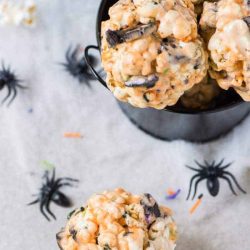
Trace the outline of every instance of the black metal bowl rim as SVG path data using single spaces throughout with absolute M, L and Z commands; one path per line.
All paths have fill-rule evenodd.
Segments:
M 102 18 L 103 16 L 103 8 L 107 2 L 108 0 L 102 0 L 98 10 L 98 14 L 96 22 L 96 37 L 98 45 L 97 46 L 93 45 L 90 45 L 85 48 L 85 55 L 86 61 L 89 67 L 93 74 L 96 78 L 102 85 L 108 89 L 106 82 L 102 78 L 99 74 L 94 68 L 91 64 L 91 63 L 89 59 L 89 51 L 90 49 L 94 49 L 99 50 L 100 54 L 101 52 L 101 42 L 100 25 L 103 20 Z M 183 108 L 174 106 L 169 106 L 163 110 L 175 113 L 186 114 L 200 114 L 205 113 L 203 114 L 211 113 L 220 112 L 234 107 L 245 102 L 240 98 L 237 99 L 220 107 L 215 107 L 202 110 L 190 109 Z

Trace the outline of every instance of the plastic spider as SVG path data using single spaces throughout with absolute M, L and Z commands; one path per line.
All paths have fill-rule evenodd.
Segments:
M 83 50 L 81 46 L 77 45 L 73 51 L 72 50 L 71 45 L 68 49 L 65 55 L 67 63 L 62 63 L 62 64 L 65 68 L 73 77 L 77 78 L 80 83 L 85 82 L 88 87 L 90 87 L 89 79 L 90 80 L 91 80 L 95 79 L 88 67 L 86 63 L 85 56 L 81 55 Z M 95 64 L 96 60 L 93 56 L 90 56 L 90 61 L 91 59 L 92 64 Z
M 214 160 L 210 165 L 207 161 L 204 161 L 204 165 L 203 165 L 196 161 L 194 162 L 198 165 L 199 169 L 188 166 L 185 166 L 192 170 L 198 172 L 198 173 L 193 176 L 190 181 L 190 185 L 188 194 L 187 199 L 188 200 L 190 196 L 193 183 L 194 180 L 196 179 L 194 186 L 194 193 L 192 198 L 193 200 L 196 194 L 198 185 L 201 181 L 206 179 L 207 181 L 207 187 L 209 192 L 212 196 L 216 196 L 218 195 L 220 186 L 219 179 L 220 178 L 224 180 L 228 183 L 229 187 L 234 195 L 237 195 L 234 189 L 232 184 L 234 183 L 241 192 L 246 193 L 240 186 L 237 181 L 235 177 L 229 172 L 224 169 L 226 169 L 231 166 L 232 163 L 229 163 L 224 166 L 223 165 L 224 160 L 221 160 L 217 165 Z
M 8 91 L 8 92 L 7 96 L 3 99 L 2 104 L 11 96 L 11 95 L 13 91 L 13 95 L 7 106 L 9 106 L 15 98 L 17 94 L 17 88 L 21 88 L 23 89 L 27 88 L 19 84 L 21 81 L 16 76 L 13 71 L 11 71 L 10 67 L 6 68 L 4 64 L 5 63 L 2 63 L 2 67 L 0 70 L 0 90 L 1 90 L 5 87 L 7 87 Z
M 78 182 L 78 180 L 66 177 L 64 178 L 55 178 L 55 170 L 54 168 L 50 179 L 49 174 L 49 173 L 50 172 L 46 171 L 44 176 L 45 182 L 43 183 L 41 188 L 39 189 L 40 191 L 38 195 L 36 195 L 38 198 L 27 205 L 32 205 L 38 203 L 40 204 L 40 210 L 41 212 L 48 221 L 50 221 L 50 219 L 44 211 L 44 207 L 47 212 L 50 215 L 55 219 L 56 219 L 55 215 L 51 212 L 50 207 L 50 203 L 53 202 L 58 205 L 64 207 L 69 207 L 72 205 L 70 199 L 60 191 L 59 190 L 64 186 L 73 186 L 72 183 L 77 182 Z

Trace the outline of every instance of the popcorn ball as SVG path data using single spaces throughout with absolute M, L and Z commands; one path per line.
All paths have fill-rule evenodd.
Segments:
M 106 191 L 102 193 L 93 195 L 88 201 L 86 205 L 74 211 L 69 215 L 69 219 L 65 228 L 57 234 L 57 241 L 60 249 L 65 250 L 174 250 L 176 243 L 176 225 L 171 216 L 172 212 L 169 208 L 158 205 L 154 199 L 150 194 L 136 195 L 129 193 L 122 189 L 116 189 L 113 191 Z
M 102 63 L 104 68 L 107 73 L 107 84 L 109 88 L 120 101 L 128 102 L 134 106 L 142 108 L 151 107 L 158 109 L 162 109 L 167 106 L 174 105 L 185 92 L 200 82 L 206 76 L 208 67 L 207 56 L 203 42 L 197 32 L 197 23 L 193 3 L 189 0 L 120 0 L 115 5 L 110 8 L 109 13 L 110 19 L 102 23 Z
M 18 26 L 20 25 L 29 26 L 34 26 L 36 21 L 36 12 L 37 8 L 36 5 L 33 0 L 24 0 L 20 1 L 7 0 L 3 0 L 0 4 L 0 24 L 3 25 L 10 24 Z
M 203 30 L 209 29 L 212 33 L 211 37 L 208 42 L 208 48 L 211 60 L 211 64 L 210 76 L 216 80 L 220 87 L 226 90 L 233 87 L 245 101 L 250 101 L 250 24 L 250 4 L 248 0 L 222 0 L 216 3 L 204 3 L 204 9 L 200 23 Z
M 183 106 L 190 109 L 207 109 L 207 108 L 212 106 L 213 102 L 220 92 L 220 90 L 215 80 L 205 77 L 201 83 L 196 85 L 191 89 L 185 92 L 183 96 L 182 96 L 180 100 Z

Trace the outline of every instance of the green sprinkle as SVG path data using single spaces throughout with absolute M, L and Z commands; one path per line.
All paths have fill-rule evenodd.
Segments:
M 166 75 L 168 73 L 169 69 L 167 67 L 165 70 L 164 68 L 163 74 Z
M 85 216 L 86 212 L 86 208 L 84 211 L 82 211 L 83 216 Z
M 41 162 L 43 166 L 46 170 L 51 170 L 55 168 L 55 167 L 56 166 L 51 163 L 45 160 Z

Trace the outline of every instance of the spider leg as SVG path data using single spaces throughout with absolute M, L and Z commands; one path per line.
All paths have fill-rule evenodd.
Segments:
M 14 85 L 13 90 L 14 94 L 13 95 L 7 106 L 11 106 L 10 105 L 13 101 L 17 95 L 17 91 L 15 86 Z
M 10 65 L 8 65 L 6 69 L 9 73 L 10 71 Z M 14 73 L 14 72 L 13 71 L 13 73 Z
M 196 179 L 194 191 L 194 196 L 193 194 L 192 201 L 194 199 L 197 191 L 197 189 L 199 182 L 206 178 L 207 177 L 200 177 L 197 181 Z
M 79 180 L 66 177 L 62 178 L 58 178 L 55 182 L 54 185 L 56 186 L 62 182 L 62 181 L 77 182 L 78 184 Z
M 233 194 L 237 196 L 237 194 L 233 188 L 232 184 L 229 178 L 223 176 L 219 177 L 227 181 L 228 184 Z
M 55 181 L 55 168 L 53 168 L 52 173 L 52 175 L 50 179 L 49 180 L 48 175 L 47 173 L 47 178 L 46 179 L 48 184 L 53 184 Z M 48 174 L 48 171 L 47 172 Z
M 194 168 L 188 165 L 185 166 L 190 169 L 195 171 L 200 172 L 201 170 Z
M 195 160 L 194 162 L 201 168 L 204 169 L 206 167 L 202 165 L 197 161 Z
M 20 88 L 23 89 L 27 89 L 29 88 L 18 83 L 15 84 L 15 85 Z M 18 80 L 19 82 L 21 81 L 19 80 Z
M 68 67 L 67 69 L 68 65 L 67 63 L 59 63 L 60 65 L 64 66 L 67 71 L 68 69 Z
M 219 163 L 215 165 L 215 168 L 219 168 L 223 163 L 224 161 L 224 157 Z
M 47 199 L 46 203 L 45 204 L 46 211 L 56 220 L 56 216 L 51 212 L 50 207 L 50 199 Z
M 58 189 L 64 186 L 67 186 L 74 187 L 73 184 L 65 182 L 66 183 L 61 183 L 56 185 L 55 188 Z
M 227 168 L 232 165 L 233 162 L 232 162 L 230 163 L 229 163 L 223 167 L 219 168 L 223 170 Z
M 96 66 L 97 62 L 97 61 L 95 56 L 91 56 L 90 59 L 91 64 L 94 66 Z M 86 59 L 85 60 L 86 62 Z
M 2 65 L 2 70 L 5 71 L 6 71 L 5 65 L 3 59 L 1 63 Z
M 81 79 L 80 82 L 83 82 L 85 80 L 85 85 L 87 85 L 87 87 L 91 89 L 92 87 L 88 79 L 86 78 L 84 79 Z M 89 76 L 88 75 L 88 77 L 89 77 Z
M 223 173 L 230 176 L 235 184 L 238 188 L 239 190 L 245 194 L 246 194 L 246 191 L 241 188 L 241 187 L 234 176 L 229 172 L 228 171 L 224 171 Z
M 70 45 L 66 52 L 66 58 L 69 63 L 71 60 L 70 55 L 71 49 L 71 45 Z
M 60 63 L 64 68 L 65 71 L 71 74 L 71 72 L 69 68 L 69 62 L 68 64 L 66 63 Z
M 40 204 L 40 211 L 47 220 L 50 221 L 49 217 L 45 214 L 44 209 L 45 201 L 46 203 L 45 199 L 43 199 Z
M 61 180 L 66 180 L 74 182 L 80 182 L 78 181 L 80 180 L 67 177 L 63 177 L 65 178 L 61 178 Z
M 206 166 L 207 167 L 211 165 L 209 164 L 208 161 L 204 160 L 204 162 Z M 212 165 L 214 164 L 210 164 Z
M 8 84 L 7 89 L 8 87 L 8 93 L 6 97 L 2 100 L 2 104 L 10 97 L 11 93 L 11 88 Z
M 39 202 L 39 199 L 37 199 L 27 204 L 28 206 L 31 205 L 35 204 Z
M 211 163 L 212 167 L 215 167 L 215 160 Z
M 75 186 L 71 183 L 66 181 L 65 182 L 62 180 L 58 181 L 57 183 L 57 180 L 53 186 L 53 190 L 57 190 L 64 186 L 77 187 Z
M 193 176 L 190 181 L 189 190 L 186 200 L 188 200 L 190 196 L 193 182 L 195 178 L 200 176 L 201 175 L 197 174 Z
M 49 179 L 48 172 L 46 169 L 44 176 L 45 180 L 46 178 L 46 183 L 49 183 Z
M 80 45 L 77 45 L 75 48 L 75 49 L 72 54 L 71 57 L 75 59 L 76 61 L 77 57 L 78 53 L 79 53 Z

